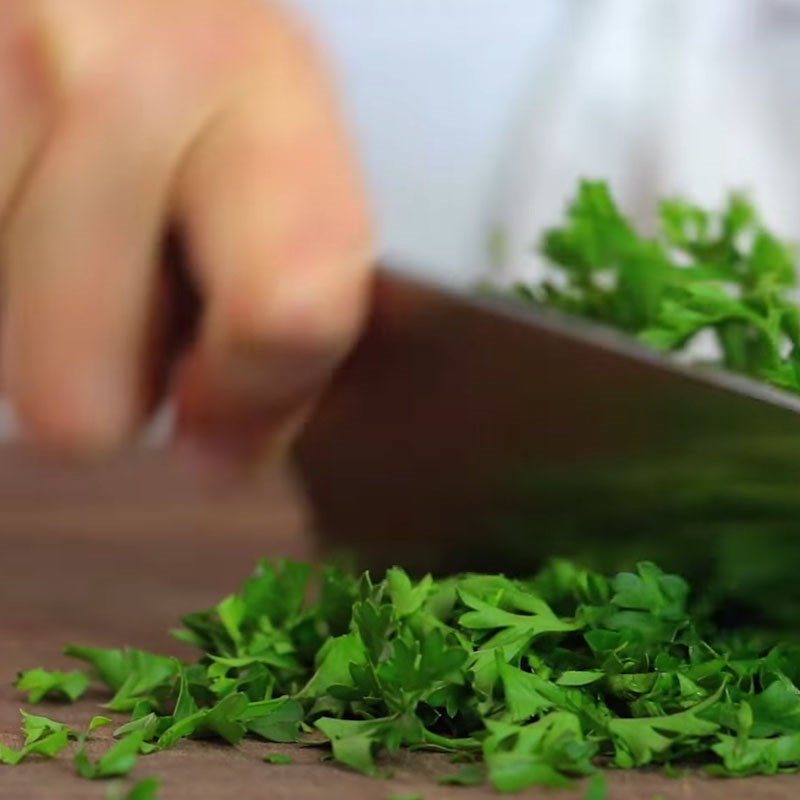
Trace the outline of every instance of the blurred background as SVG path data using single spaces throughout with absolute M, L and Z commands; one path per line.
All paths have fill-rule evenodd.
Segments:
M 785 0 L 379 0 L 290 0 L 305 16 L 327 48 L 339 75 L 344 103 L 363 158 L 379 222 L 383 252 L 419 271 L 462 283 L 484 275 L 490 267 L 503 277 L 530 275 L 537 267 L 531 248 L 542 228 L 558 220 L 579 176 L 609 178 L 623 206 L 647 223 L 658 195 L 679 193 L 713 206 L 732 188 L 749 190 L 767 220 L 779 233 L 800 239 L 800 160 L 796 155 L 800 131 L 800 1 Z

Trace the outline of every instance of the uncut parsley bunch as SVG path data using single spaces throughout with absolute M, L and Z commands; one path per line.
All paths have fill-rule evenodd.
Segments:
M 741 194 L 732 194 L 721 213 L 711 212 L 682 200 L 665 200 L 659 208 L 659 232 L 653 237 L 642 236 L 616 205 L 605 182 L 582 181 L 564 224 L 545 233 L 540 249 L 552 268 L 551 276 L 539 286 L 518 285 L 517 293 L 527 300 L 618 327 L 660 351 L 674 351 L 683 348 L 702 331 L 710 331 L 716 341 L 722 366 L 791 390 L 800 391 L 800 317 L 794 291 L 797 285 L 796 252 L 762 225 L 751 203 Z
M 466 783 L 488 780 L 500 791 L 515 791 L 531 785 L 563 786 L 602 767 L 693 764 L 724 775 L 766 774 L 800 769 L 800 647 L 763 645 L 755 638 L 724 635 L 688 609 L 688 584 L 648 563 L 610 578 L 558 561 L 530 580 L 513 580 L 501 575 L 469 575 L 412 581 L 402 569 L 391 569 L 379 583 L 328 568 L 316 579 L 309 567 L 291 562 L 274 565 L 264 560 L 242 589 L 210 610 L 186 617 L 178 638 L 200 647 L 201 657 L 193 665 L 139 650 L 68 647 L 66 652 L 88 663 L 111 694 L 107 709 L 130 712 L 130 721 L 114 731 L 119 741 L 95 763 L 86 756 L 84 744 L 92 729 L 111 721 L 98 716 L 84 735 L 43 717 L 24 715 L 25 748 L 0 750 L 0 762 L 16 763 L 35 753 L 53 757 L 77 738 L 76 766 L 81 775 L 92 778 L 126 774 L 138 756 L 166 749 L 186 738 L 216 738 L 235 745 L 246 736 L 272 741 L 326 745 L 339 762 L 371 775 L 382 775 L 390 764 L 381 755 L 403 747 L 439 750 L 466 764 L 445 780 Z M 30 679 L 24 673 L 19 683 L 29 689 Z

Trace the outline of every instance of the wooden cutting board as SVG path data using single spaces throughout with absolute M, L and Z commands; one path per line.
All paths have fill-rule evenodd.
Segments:
M 20 454 L 0 458 L 0 743 L 18 746 L 20 696 L 10 685 L 19 670 L 36 666 L 59 668 L 69 665 L 59 652 L 67 642 L 107 646 L 130 645 L 190 657 L 192 653 L 167 635 L 182 613 L 209 606 L 234 589 L 261 555 L 310 557 L 313 551 L 303 506 L 286 475 L 275 472 L 244 487 L 212 487 L 146 454 L 124 462 L 79 470 L 42 464 Z M 433 754 L 405 753 L 392 761 L 393 779 L 374 781 L 320 759 L 320 750 L 247 742 L 235 749 L 218 744 L 183 742 L 172 750 L 140 759 L 132 777 L 161 776 L 164 800 L 205 798 L 295 800 L 385 800 L 393 795 L 472 800 L 497 796 L 488 789 L 437 786 L 436 777 L 453 768 L 445 758 Z M 609 774 L 609 800 L 781 800 L 800 797 L 800 777 L 787 776 L 731 781 L 693 777 L 674 779 L 647 772 Z M 15 768 L 0 767 L 1 800 L 87 800 L 105 797 L 107 785 L 77 779 L 68 755 L 52 761 L 27 762 Z M 38 705 L 39 712 L 83 728 L 105 697 L 95 692 L 76 705 Z M 582 786 L 575 792 L 528 791 L 521 797 L 572 800 L 583 797 Z M 292 752 L 292 765 L 269 765 L 262 760 L 268 752 Z M 102 729 L 99 740 L 111 735 Z

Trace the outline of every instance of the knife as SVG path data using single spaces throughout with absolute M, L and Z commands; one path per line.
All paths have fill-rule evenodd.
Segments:
M 322 541 L 330 548 L 352 552 L 364 564 L 379 567 L 397 563 L 419 570 L 449 571 L 470 569 L 526 572 L 556 555 L 614 569 L 645 557 L 702 576 L 726 566 L 729 582 L 800 566 L 800 401 L 797 397 L 721 370 L 688 366 L 659 355 L 607 329 L 499 297 L 484 296 L 383 270 L 375 280 L 372 314 L 363 339 L 318 406 L 295 452 Z

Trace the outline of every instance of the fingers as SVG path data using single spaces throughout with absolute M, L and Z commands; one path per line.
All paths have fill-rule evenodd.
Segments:
M 1 253 L 4 270 L 3 353 L 4 384 L 18 413 L 36 438 L 47 445 L 71 450 L 106 449 L 131 433 L 149 404 L 147 374 L 157 329 L 158 295 L 158 251 L 167 204 L 170 148 L 141 127 L 131 107 L 115 100 L 74 105 L 50 137 L 4 227 Z
M 0 64 L 3 68 L 0 83 L 0 219 L 1 221 L 44 139 L 47 120 L 47 87 L 46 64 L 40 44 L 33 30 L 26 22 L 17 5 L 3 8 L 3 23 L 0 27 Z
M 269 63 L 255 72 L 231 105 L 223 110 L 193 147 L 177 186 L 177 210 L 206 308 L 200 338 L 189 357 L 179 387 L 180 417 L 183 434 L 206 444 L 224 457 L 246 458 L 284 442 L 327 377 L 352 344 L 363 315 L 370 261 L 370 238 L 363 194 L 328 87 L 306 45 L 288 28 L 279 27 L 271 42 Z
M 223 97 L 239 48 L 216 45 L 210 34 L 217 21 L 209 11 L 217 8 L 231 31 L 240 14 L 227 3 L 203 0 L 192 6 L 179 0 L 144 0 L 136 4 L 110 4 L 95 0 L 44 0 L 36 3 L 11 3 L 12 36 L 8 31 L 5 5 L 0 33 L 0 112 L 7 115 L 0 125 L 0 260 L 3 276 L 1 316 L 3 385 L 31 437 L 49 446 L 74 451 L 106 449 L 129 435 L 155 400 L 153 374 L 163 369 L 165 352 L 160 349 L 169 322 L 164 317 L 166 280 L 159 263 L 160 246 L 170 220 L 170 186 L 182 153 Z
M 24 66 L 26 54 L 34 60 L 0 85 L 0 251 L 3 308 L 0 317 L 4 390 L 37 440 L 69 450 L 107 449 L 131 434 L 155 399 L 153 375 L 168 354 L 161 250 L 165 234 L 177 221 L 206 310 L 177 387 L 184 434 L 241 457 L 283 440 L 302 419 L 321 384 L 353 342 L 363 314 L 369 263 L 369 235 L 362 191 L 330 93 L 309 47 L 277 13 L 252 0 L 149 0 L 122 6 L 94 0 L 49 0 L 34 7 L 48 10 L 49 61 L 22 35 L 0 25 L 0 73 L 6 76 L 5 61 Z M 146 40 L 148 58 L 136 60 Z

